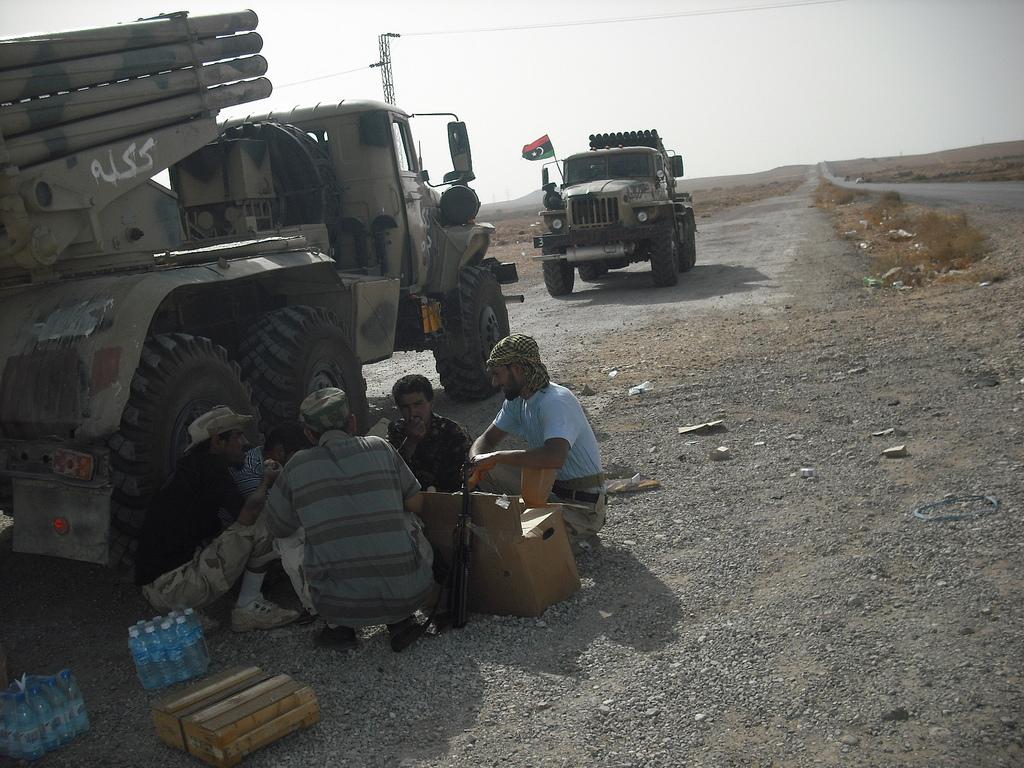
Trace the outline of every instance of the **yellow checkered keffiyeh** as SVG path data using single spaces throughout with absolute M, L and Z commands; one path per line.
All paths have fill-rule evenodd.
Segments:
M 541 361 L 538 344 L 533 338 L 522 334 L 513 334 L 497 342 L 492 350 L 486 364 L 488 368 L 516 364 L 522 367 L 526 378 L 525 384 L 533 391 L 538 391 L 550 384 L 550 377 L 545 367 Z

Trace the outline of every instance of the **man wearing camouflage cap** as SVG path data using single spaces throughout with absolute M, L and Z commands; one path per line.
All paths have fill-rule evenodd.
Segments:
M 294 454 L 272 489 L 267 505 L 269 530 L 277 537 L 290 537 L 303 528 L 305 535 L 303 569 L 314 605 L 328 625 L 316 639 L 317 645 L 343 650 L 357 647 L 357 628 L 387 623 L 394 650 L 401 650 L 400 638 L 409 634 L 415 610 L 426 607 L 435 595 L 432 549 L 424 536 L 418 514 L 423 504 L 418 481 L 391 445 L 381 437 L 357 437 L 358 425 L 342 389 L 325 387 L 307 396 L 300 405 L 300 418 L 314 447 Z
M 541 360 L 537 342 L 528 335 L 512 334 L 496 344 L 487 360 L 493 383 L 504 391 L 506 399 L 492 424 L 473 443 L 470 452 L 471 462 L 483 472 L 494 472 L 494 480 L 500 485 L 509 484 L 507 469 L 557 469 L 551 500 L 564 504 L 563 516 L 571 534 L 578 539 L 594 535 L 603 527 L 605 520 L 605 499 L 604 476 L 596 438 L 579 401 L 570 390 L 552 382 Z M 497 450 L 498 446 L 510 431 L 525 439 L 529 447 L 525 450 Z M 507 491 L 519 492 L 517 486 Z
M 276 555 L 272 549 L 272 540 L 261 513 L 269 489 L 277 475 L 275 467 L 268 468 L 254 492 L 243 498 L 229 471 L 232 466 L 241 466 L 249 443 L 245 433 L 255 417 L 237 413 L 224 404 L 199 416 L 188 427 L 189 445 L 170 478 L 153 498 L 140 533 L 135 572 L 136 582 L 151 605 L 160 612 L 190 608 L 199 609 L 211 604 L 241 580 L 240 595 L 230 618 L 234 631 L 274 628 L 293 622 L 300 614 L 269 602 L 260 594 L 265 571 Z

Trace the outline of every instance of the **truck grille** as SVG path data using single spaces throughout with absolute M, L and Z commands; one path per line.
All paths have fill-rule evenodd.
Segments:
M 600 226 L 617 223 L 619 218 L 618 203 L 618 198 L 596 198 L 587 197 L 571 201 L 571 208 L 572 224 L 577 227 Z

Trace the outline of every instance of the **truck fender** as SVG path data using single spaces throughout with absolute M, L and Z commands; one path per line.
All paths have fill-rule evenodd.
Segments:
M 117 430 L 150 325 L 161 303 L 179 288 L 249 278 L 297 265 L 330 262 L 329 256 L 313 251 L 294 251 L 217 263 L 152 270 L 142 273 L 75 280 L 0 292 L 0 360 L 4 360 L 0 380 L 0 420 L 4 438 L 33 439 L 55 436 L 80 442 L 103 441 Z

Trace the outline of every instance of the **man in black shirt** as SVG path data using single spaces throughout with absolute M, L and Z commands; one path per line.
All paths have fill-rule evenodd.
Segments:
M 388 426 L 388 440 L 400 454 L 414 474 L 424 490 L 455 492 L 462 487 L 461 470 L 468 454 L 471 439 L 466 430 L 454 421 L 432 412 L 433 389 L 428 379 L 422 375 L 412 374 L 401 378 L 393 385 L 392 394 L 403 419 Z
M 266 568 L 275 556 L 262 512 L 268 491 L 281 468 L 276 464 L 268 466 L 257 490 L 243 499 L 228 469 L 241 464 L 249 444 L 243 429 L 253 421 L 253 417 L 236 414 L 228 406 L 219 406 L 196 419 L 189 427 L 190 445 L 169 479 L 153 498 L 140 535 L 136 563 L 135 580 L 152 606 L 159 611 L 205 607 L 227 592 L 241 578 L 241 591 L 231 617 L 233 630 L 268 629 L 293 622 L 299 614 L 268 602 L 260 593 Z

